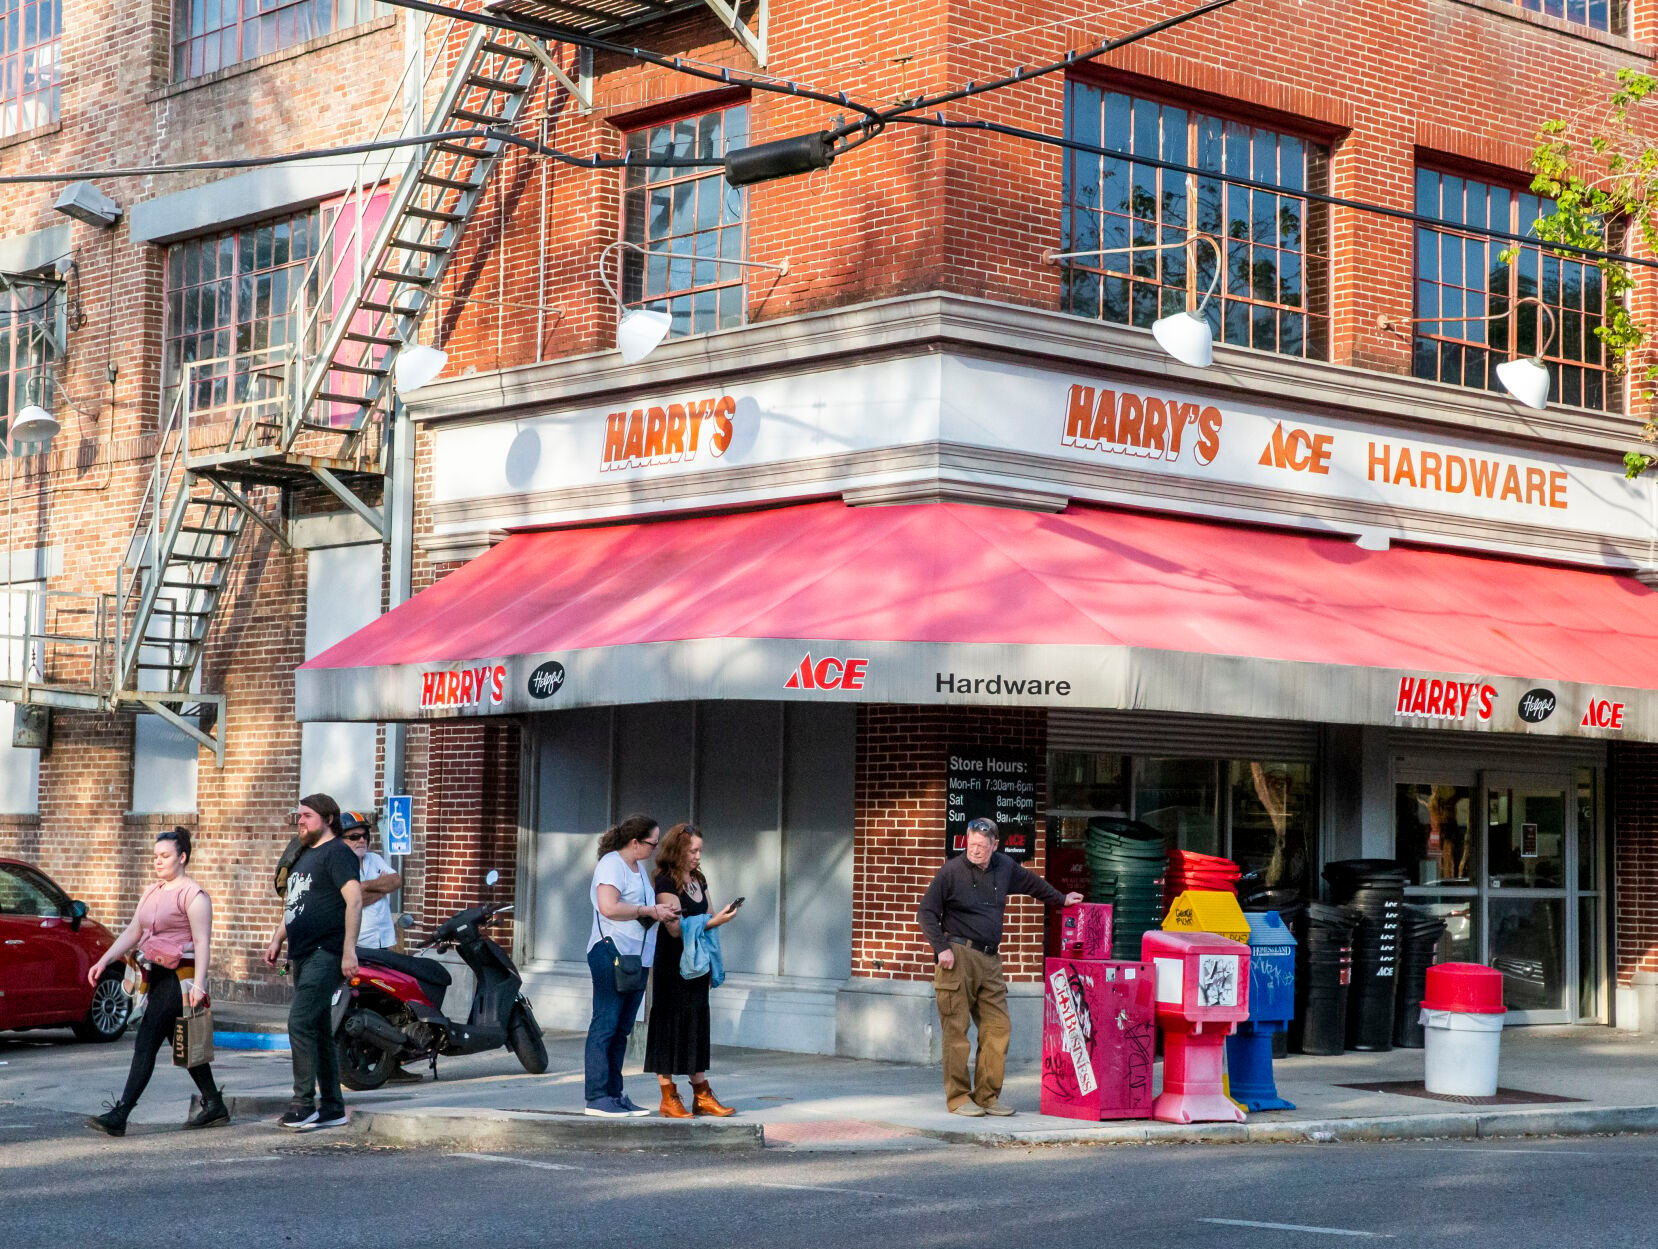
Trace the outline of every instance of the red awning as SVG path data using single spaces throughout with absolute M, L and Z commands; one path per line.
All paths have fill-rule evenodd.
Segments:
M 1630 577 L 1425 549 L 1361 550 L 1350 540 L 1086 506 L 1052 514 L 958 504 L 855 508 L 833 502 L 738 514 L 515 535 L 300 669 L 301 718 L 334 719 L 501 712 L 689 697 L 839 697 L 881 702 L 1001 702 L 1133 707 L 1355 723 L 1417 723 L 1551 733 L 1597 730 L 1640 736 L 1635 692 L 1653 689 L 1658 595 Z M 1531 687 L 1556 694 L 1560 708 L 1538 722 L 1514 718 Z M 1579 721 L 1592 700 L 1626 704 L 1619 729 Z M 1484 719 L 1462 689 L 1490 684 L 1496 709 Z M 529 693 L 531 670 L 552 665 L 561 678 Z M 850 683 L 841 674 L 848 659 L 866 660 Z

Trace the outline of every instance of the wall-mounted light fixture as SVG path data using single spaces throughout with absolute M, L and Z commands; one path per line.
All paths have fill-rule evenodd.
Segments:
M 28 402 L 19 411 L 7 430 L 8 450 L 15 456 L 20 445 L 46 442 L 61 431 L 61 424 L 41 403 L 43 389 L 51 381 L 48 374 L 39 372 L 26 379 L 23 395 L 27 401 L 32 391 L 36 396 L 34 402 Z
M 607 245 L 600 253 L 597 265 L 598 277 L 620 311 L 617 333 L 617 346 L 624 363 L 631 364 L 645 358 L 664 340 L 672 326 L 672 318 L 668 313 L 655 309 L 627 306 L 606 270 L 611 255 L 621 249 L 630 249 L 649 258 L 686 261 L 699 264 L 734 265 L 747 268 L 770 269 L 780 276 L 788 274 L 789 262 L 775 263 L 654 251 L 637 242 L 622 240 Z
M 1175 242 L 1046 254 L 1046 259 L 1053 264 L 1082 257 L 1147 251 L 1160 252 L 1176 248 L 1190 249 L 1193 266 L 1197 264 L 1195 248 L 1198 243 L 1205 243 L 1213 250 L 1215 257 L 1214 274 L 1196 309 L 1184 310 L 1156 320 L 1151 327 L 1154 339 L 1174 359 L 1197 368 L 1206 368 L 1212 364 L 1213 332 L 1203 313 L 1219 286 L 1224 260 L 1219 243 L 1208 234 L 1195 233 Z
M 1499 382 L 1510 395 L 1526 406 L 1541 410 L 1548 406 L 1551 380 L 1544 358 L 1549 347 L 1554 340 L 1557 324 L 1555 313 L 1543 300 L 1535 296 L 1524 296 L 1515 299 L 1506 311 L 1478 316 L 1438 316 L 1411 318 L 1397 318 L 1384 314 L 1377 318 L 1377 328 L 1386 331 L 1394 330 L 1401 326 L 1428 323 L 1452 323 L 1485 322 L 1514 317 L 1520 306 L 1527 304 L 1535 304 L 1543 315 L 1547 325 L 1536 354 L 1530 357 L 1522 357 L 1500 363 L 1494 371 Z
M 411 392 L 427 385 L 436 379 L 448 362 L 448 352 L 425 344 L 414 343 L 401 346 L 392 367 L 394 379 L 400 392 Z
M 107 228 L 116 224 L 122 213 L 120 205 L 88 181 L 79 181 L 66 186 L 53 205 L 55 210 L 82 222 L 101 228 Z

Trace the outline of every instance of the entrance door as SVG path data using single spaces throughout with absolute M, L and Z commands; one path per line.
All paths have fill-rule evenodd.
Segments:
M 1513 1023 L 1565 1023 L 1575 1017 L 1574 969 L 1576 965 L 1576 793 L 1569 777 L 1514 776 L 1487 772 L 1482 778 L 1486 863 L 1483 883 L 1486 945 L 1485 961 L 1503 974 L 1505 1002 Z

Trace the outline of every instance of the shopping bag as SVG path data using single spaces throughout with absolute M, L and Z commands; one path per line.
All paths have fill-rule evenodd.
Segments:
M 193 1011 L 187 1010 L 175 1024 L 173 1039 L 173 1060 L 176 1067 L 193 1068 L 212 1062 L 214 1055 L 212 1011 L 210 1007 L 204 1007 Z

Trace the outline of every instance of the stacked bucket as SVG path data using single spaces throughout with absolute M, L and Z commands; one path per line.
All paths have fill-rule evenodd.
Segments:
M 1290 1049 L 1309 1055 L 1339 1055 L 1345 1051 L 1348 997 L 1352 975 L 1352 939 L 1359 917 L 1348 909 L 1309 901 L 1297 916 L 1296 1008 L 1290 1031 Z
M 1446 920 L 1426 907 L 1406 905 L 1404 909 L 1400 968 L 1394 1025 L 1393 1044 L 1400 1048 L 1423 1048 L 1425 1034 L 1421 1019 L 1421 1005 L 1425 992 L 1428 968 L 1434 964 L 1436 948 L 1446 926 Z
M 1348 1002 L 1347 1047 L 1364 1051 L 1386 1051 L 1393 1048 L 1406 871 L 1393 860 L 1355 859 L 1327 864 L 1322 875 L 1328 883 L 1332 902 L 1348 907 L 1359 915 L 1353 941 L 1353 976 Z
M 1163 879 L 1168 859 L 1164 836 L 1150 825 L 1114 817 L 1100 817 L 1091 821 L 1087 828 L 1085 851 L 1091 878 L 1090 901 L 1113 905 L 1112 959 L 1137 962 L 1141 956 L 1141 938 L 1146 931 L 1159 928 L 1163 915 Z
M 1237 893 L 1241 869 L 1233 861 L 1220 857 L 1182 849 L 1173 849 L 1169 854 L 1163 892 L 1164 906 L 1169 906 L 1182 893 L 1189 891 L 1203 891 Z

